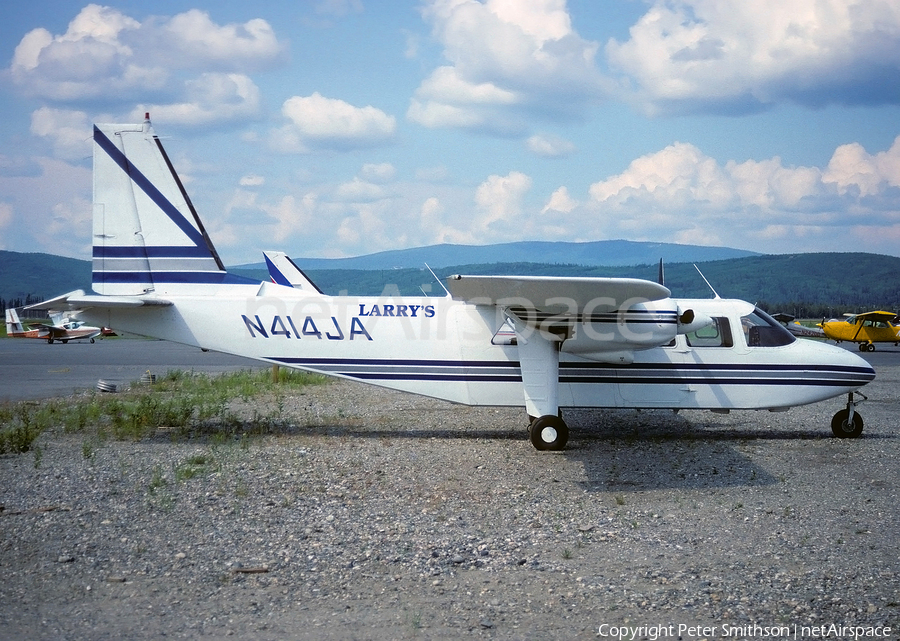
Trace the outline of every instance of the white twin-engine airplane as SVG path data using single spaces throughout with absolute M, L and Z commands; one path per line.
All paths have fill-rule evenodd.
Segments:
M 93 294 L 76 291 L 39 305 L 77 309 L 90 321 L 120 330 L 469 405 L 526 407 L 531 442 L 538 450 L 561 450 L 570 433 L 560 411 L 566 408 L 632 408 L 781 410 L 848 394 L 847 406 L 836 414 L 831 425 L 837 437 L 858 437 L 863 425 L 852 394 L 875 377 L 874 369 L 860 357 L 839 347 L 797 339 L 767 314 L 740 300 L 678 300 L 663 285 L 645 280 L 621 278 L 573 278 L 457 275 L 448 279 L 449 293 L 441 297 L 382 296 L 378 297 L 331 296 L 323 293 L 281 252 L 266 256 L 276 282 L 253 281 L 227 273 L 148 119 L 132 125 L 107 124 L 94 126 Z

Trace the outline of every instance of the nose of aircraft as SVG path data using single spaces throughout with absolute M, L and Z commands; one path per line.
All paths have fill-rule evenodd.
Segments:
M 840 376 L 839 380 L 844 381 L 850 390 L 859 388 L 875 379 L 875 371 L 871 364 L 857 354 L 838 346 L 811 340 L 799 339 L 798 342 L 804 344 L 805 349 L 820 366 L 833 370 L 835 376 Z

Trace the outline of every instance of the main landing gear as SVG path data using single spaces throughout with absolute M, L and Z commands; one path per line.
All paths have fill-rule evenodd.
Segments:
M 569 430 L 566 424 L 560 416 L 547 415 L 532 419 L 528 429 L 531 441 L 533 445 L 537 450 L 548 451 L 558 451 L 563 449 L 567 442 L 569 435 Z
M 863 430 L 863 420 L 861 415 L 855 411 L 856 406 L 863 401 L 854 401 L 854 392 L 850 392 L 848 396 L 848 400 L 846 408 L 839 411 L 834 415 L 831 424 L 832 430 L 835 436 L 839 438 L 856 438 L 860 436 Z M 865 401 L 867 398 L 864 394 L 857 392 Z

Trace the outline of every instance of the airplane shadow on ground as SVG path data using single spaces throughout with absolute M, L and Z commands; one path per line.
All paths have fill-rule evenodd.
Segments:
M 572 410 L 564 416 L 571 428 L 569 445 L 563 454 L 582 463 L 587 479 L 582 485 L 586 491 L 640 491 L 660 489 L 692 489 L 765 486 L 776 484 L 779 480 L 751 457 L 756 446 L 778 448 L 780 442 L 833 440 L 830 428 L 808 429 L 763 425 L 756 413 L 739 413 L 705 420 L 710 414 L 703 412 L 676 414 L 667 410 L 636 411 L 632 410 L 608 411 L 598 414 L 596 410 Z M 862 439 L 893 438 L 885 435 L 863 434 Z
M 524 423 L 517 429 L 466 429 L 460 426 L 444 429 L 386 428 L 377 429 L 340 425 L 301 428 L 303 432 L 338 438 L 387 439 L 423 439 L 507 441 L 524 456 L 545 457 L 548 470 L 555 466 L 554 458 L 560 456 L 583 465 L 585 479 L 577 483 L 587 492 L 632 492 L 662 489 L 695 489 L 743 486 L 768 486 L 776 483 L 777 479 L 747 455 L 737 450 L 740 444 L 750 439 L 821 439 L 824 433 L 774 431 L 767 433 L 750 429 L 734 431 L 730 434 L 710 432 L 700 428 L 678 426 L 679 417 L 673 417 L 673 424 L 667 433 L 661 429 L 644 430 L 630 426 L 626 429 L 571 423 L 569 443 L 562 452 L 537 452 L 532 449 Z
M 567 410 L 564 417 L 570 426 L 569 445 L 560 453 L 532 453 L 547 458 L 547 466 L 553 466 L 553 457 L 562 456 L 583 466 L 586 479 L 579 484 L 588 492 L 631 492 L 664 489 L 694 490 L 712 488 L 770 486 L 779 481 L 752 458 L 752 448 L 774 441 L 832 440 L 831 430 L 765 426 L 753 413 L 705 419 L 706 413 L 675 414 L 664 410 L 637 411 L 629 410 Z M 522 444 L 522 455 L 532 454 L 524 422 L 519 426 L 501 419 L 497 428 L 467 429 L 465 415 L 449 409 L 447 427 L 418 428 L 406 426 L 346 422 L 324 425 L 295 425 L 270 426 L 264 433 L 317 435 L 332 438 L 355 438 L 373 440 L 417 439 L 515 441 Z M 213 426 L 192 436 L 210 436 L 218 430 Z M 864 434 L 863 438 L 892 438 L 889 436 Z M 768 447 L 780 447 L 776 442 Z
M 511 421 L 508 413 L 499 415 L 496 428 L 469 428 L 468 411 L 481 412 L 490 410 L 452 406 L 433 410 L 439 418 L 428 423 L 444 427 L 417 428 L 402 420 L 397 424 L 353 418 L 320 424 L 293 422 L 290 417 L 260 426 L 245 425 L 232 430 L 230 435 L 311 435 L 337 439 L 390 440 L 420 440 L 511 441 L 510 448 L 518 447 L 523 456 L 547 457 L 548 468 L 553 466 L 553 457 L 562 456 L 583 466 L 586 478 L 580 485 L 588 492 L 620 492 L 683 488 L 688 489 L 769 486 L 779 481 L 752 458 L 753 447 L 780 447 L 777 442 L 832 440 L 829 427 L 813 429 L 795 428 L 778 419 L 767 422 L 759 418 L 768 413 L 738 412 L 725 417 L 700 411 L 675 414 L 670 410 L 618 410 L 600 409 L 564 410 L 564 417 L 570 428 L 569 443 L 562 452 L 535 453 L 529 441 L 525 421 Z M 157 434 L 153 439 L 221 437 L 222 427 L 212 424 L 168 436 Z M 890 435 L 863 433 L 862 439 L 895 438 Z M 485 418 L 479 417 L 477 422 L 483 426 Z

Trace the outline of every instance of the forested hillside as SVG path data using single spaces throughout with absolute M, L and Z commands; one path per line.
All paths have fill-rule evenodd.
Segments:
M 830 317 L 844 313 L 877 308 L 900 311 L 900 258 L 862 253 L 815 253 L 811 254 L 771 255 L 705 262 L 698 266 L 716 291 L 722 298 L 738 298 L 753 302 L 772 312 L 784 312 L 807 318 Z M 441 295 L 444 291 L 427 269 L 371 270 L 310 270 L 306 273 L 324 291 L 331 294 L 370 295 L 389 293 Z M 656 281 L 658 274 L 658 264 L 623 267 L 592 267 L 527 263 L 500 263 L 496 264 L 464 265 L 433 270 L 441 280 L 456 273 L 576 276 L 610 276 L 643 278 Z M 665 264 L 665 283 L 676 297 L 693 298 L 709 298 L 712 293 L 692 263 Z M 243 273 L 262 279 L 268 276 L 263 269 Z
M 42 253 L 23 253 L 0 250 L 0 307 L 17 307 L 39 301 L 80 288 L 89 290 L 91 282 L 91 261 L 73 259 Z
M 833 317 L 843 313 L 877 309 L 900 311 L 900 258 L 866 253 L 815 253 L 786 255 L 768 255 L 704 262 L 698 266 L 721 297 L 739 298 L 759 304 L 769 311 L 781 311 L 808 318 Z M 28 254 L 0 251 L 0 306 L 18 306 L 59 295 L 78 288 L 90 289 L 90 262 L 42 254 Z M 339 270 L 306 270 L 308 274 L 324 292 L 331 294 L 374 295 L 389 293 L 443 295 L 443 289 L 427 269 Z M 658 264 L 650 264 L 627 267 L 589 267 L 574 265 L 528 263 L 496 263 L 454 266 L 434 270 L 441 280 L 455 273 L 578 276 L 612 276 L 657 279 Z M 709 297 L 713 294 L 691 263 L 665 264 L 665 283 L 676 297 Z M 263 281 L 269 279 L 265 270 L 231 270 Z

